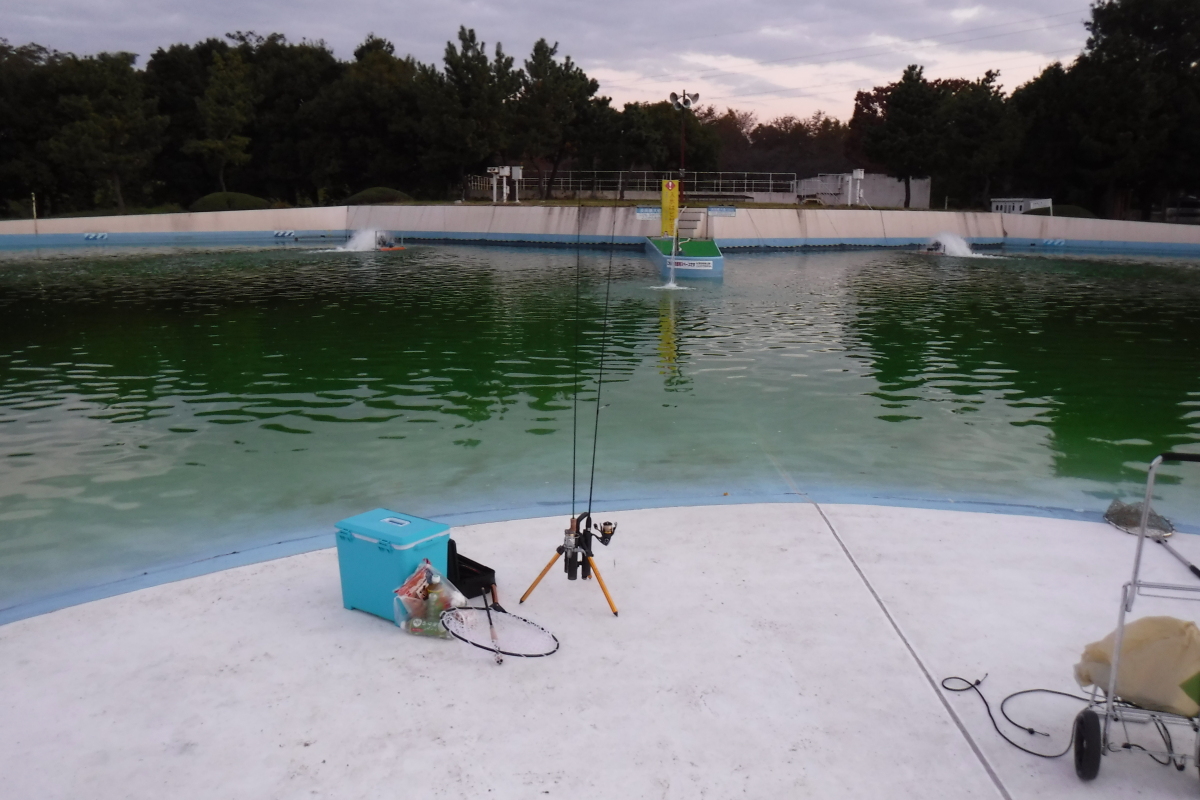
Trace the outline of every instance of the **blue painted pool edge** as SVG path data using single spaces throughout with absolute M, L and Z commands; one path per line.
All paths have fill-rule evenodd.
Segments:
M 37 234 L 0 234 L 0 250 L 31 251 L 46 249 L 129 247 L 281 246 L 317 246 L 324 243 L 340 245 L 357 231 L 349 229 L 311 229 L 304 230 L 55 233 Z M 471 231 L 467 232 L 380 229 L 391 237 L 413 244 L 477 244 L 532 246 L 569 246 L 643 248 L 660 269 L 665 266 L 665 258 L 643 236 Z M 1132 255 L 1169 255 L 1191 257 L 1200 256 L 1200 243 L 1065 239 L 994 237 L 964 237 L 970 245 L 985 248 L 1003 248 L 1009 251 L 1120 253 Z M 718 238 L 714 240 L 720 249 L 740 251 L 905 248 L 922 247 L 930 240 L 926 237 L 763 238 Z M 685 277 L 719 277 L 697 273 Z
M 98 600 L 221 571 L 335 547 L 335 533 L 332 519 L 326 531 L 298 531 L 298 535 L 267 544 L 204 557 L 183 563 L 169 565 L 101 584 L 71 590 L 0 609 L 0 626 Z M 733 498 L 723 495 L 616 498 L 596 503 L 602 513 L 662 508 L 773 503 L 795 503 L 846 504 L 933 510 L 949 510 L 1040 518 L 1103 522 L 1103 512 L 996 501 L 942 499 L 873 494 L 866 491 L 816 490 L 803 494 L 789 492 L 743 495 Z M 548 502 L 534 506 L 445 511 L 426 515 L 451 527 L 569 515 L 569 502 Z M 1200 526 L 1175 524 L 1180 533 L 1200 534 Z
M 323 243 L 343 244 L 355 231 L 333 229 L 261 231 L 152 232 L 68 233 L 27 234 L 0 234 L 0 250 L 28 250 L 73 248 L 226 246 L 247 245 L 269 246 L 274 245 L 290 245 L 313 246 Z

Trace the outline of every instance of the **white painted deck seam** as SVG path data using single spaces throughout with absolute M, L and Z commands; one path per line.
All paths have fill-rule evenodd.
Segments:
M 821 506 L 798 487 L 790 475 L 775 458 L 763 447 L 764 454 L 796 495 L 800 496 L 813 505 L 849 562 L 917 666 L 931 689 L 966 741 L 1001 796 L 1006 800 L 1014 800 L 991 763 L 986 757 L 958 715 L 950 705 L 940 690 L 939 686 L 879 594 Z

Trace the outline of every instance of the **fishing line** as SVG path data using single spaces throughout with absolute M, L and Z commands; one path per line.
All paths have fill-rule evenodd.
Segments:
M 603 381 L 606 351 L 614 254 L 612 244 L 615 240 L 615 233 L 617 212 L 614 206 L 613 213 L 612 231 L 606 279 L 605 299 L 601 337 L 600 356 L 597 383 L 596 409 L 593 436 L 593 446 L 589 482 L 589 490 L 587 512 L 589 520 L 591 515 L 594 486 L 596 456 L 598 440 L 598 430 L 601 406 L 601 392 Z
M 572 468 L 571 489 L 571 516 L 575 517 L 576 501 L 576 480 L 578 413 L 578 398 L 580 381 L 578 356 L 579 352 L 580 326 L 581 247 L 582 202 L 577 208 L 576 268 L 575 285 L 575 301 L 574 342 L 572 362 L 574 379 L 573 404 Z

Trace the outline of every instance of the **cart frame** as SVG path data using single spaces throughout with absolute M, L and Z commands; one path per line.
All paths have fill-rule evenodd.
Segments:
M 1090 704 L 1078 715 L 1074 728 L 1074 740 L 1076 771 L 1081 779 L 1090 780 L 1097 775 L 1101 754 L 1136 750 L 1167 761 L 1182 770 L 1190 763 L 1200 767 L 1200 716 L 1192 718 L 1172 713 L 1146 709 L 1120 702 L 1116 694 L 1116 683 L 1119 672 L 1126 616 L 1131 611 L 1138 595 L 1181 600 L 1200 601 L 1200 584 L 1185 585 L 1141 580 L 1140 573 L 1145 542 L 1148 538 L 1165 545 L 1160 534 L 1147 532 L 1157 470 L 1163 462 L 1200 462 L 1200 454 L 1165 452 L 1154 458 L 1149 465 L 1146 488 L 1139 527 L 1131 580 L 1123 586 L 1114 646 L 1113 661 L 1103 699 L 1098 697 L 1099 687 L 1093 687 Z M 1157 750 L 1130 744 L 1128 728 L 1130 724 L 1142 725 L 1153 724 L 1162 736 L 1166 750 Z M 1196 737 L 1191 753 L 1177 752 L 1169 732 L 1171 727 L 1191 729 Z M 1125 734 L 1123 743 L 1116 741 L 1115 733 L 1118 726 Z M 1102 715 L 1102 726 L 1098 724 L 1098 710 Z

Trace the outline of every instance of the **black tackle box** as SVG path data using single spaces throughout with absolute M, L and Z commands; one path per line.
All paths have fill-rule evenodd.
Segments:
M 458 553 L 455 541 L 451 538 L 448 543 L 448 580 L 461 592 L 468 598 L 482 597 L 485 591 L 491 592 L 496 580 L 494 569 L 479 563 Z

